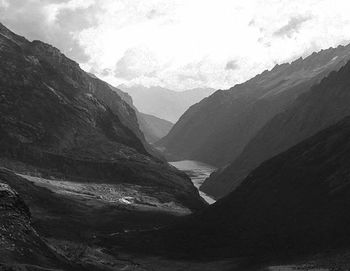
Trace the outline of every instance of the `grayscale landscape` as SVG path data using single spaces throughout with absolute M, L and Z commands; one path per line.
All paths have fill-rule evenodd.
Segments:
M 350 271 L 350 37 L 349 3 L 344 0 L 301 1 L 175 0 L 126 1 L 122 0 L 0 0 L 0 271 L 283 271 L 309 270 L 318 271 Z

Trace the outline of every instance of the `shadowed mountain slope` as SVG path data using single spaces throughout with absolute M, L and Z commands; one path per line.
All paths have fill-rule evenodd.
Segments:
M 345 247 L 349 248 L 350 224 L 350 218 L 348 214 L 350 209 L 350 187 L 349 183 L 350 169 L 350 117 L 347 118 L 307 139 L 283 153 L 263 163 L 250 174 L 237 189 L 224 198 L 200 212 L 189 217 L 185 223 L 169 228 L 150 236 L 136 237 L 139 241 L 134 249 L 147 248 L 150 242 L 153 247 L 159 248 L 159 253 L 171 253 L 178 256 L 199 257 L 205 259 L 212 257 L 251 257 L 258 258 L 271 257 L 275 259 L 281 256 L 305 255 L 324 250 Z
M 320 84 L 316 85 L 308 92 L 301 96 L 285 111 L 275 117 L 264 126 L 245 148 L 241 155 L 230 165 L 225 169 L 212 175 L 201 187 L 202 190 L 217 197 L 225 195 L 237 187 L 240 183 L 249 173 L 252 170 L 264 161 L 302 141 L 302 140 L 335 123 L 346 116 L 350 115 L 350 63 L 347 63 L 340 71 L 331 73 L 328 77 L 324 78 Z
M 289 64 L 276 65 L 271 71 L 266 71 L 246 82 L 235 86 L 227 91 L 220 90 L 189 108 L 174 126 L 167 136 L 158 142 L 158 147 L 171 159 L 184 159 L 197 160 L 218 166 L 224 166 L 233 161 L 242 151 L 245 146 L 268 121 L 277 114 L 281 112 L 297 98 L 302 93 L 309 91 L 310 87 L 318 82 L 332 71 L 337 70 L 345 64 L 350 57 L 350 46 L 340 46 L 315 53 L 304 59 L 301 58 Z
M 150 115 L 142 113 L 138 113 L 139 119 L 140 128 L 144 134 L 145 135 L 145 139 L 150 143 L 154 143 L 159 140 L 165 136 L 166 136 L 173 126 L 173 123 L 163 119 L 161 119 L 152 115 Z
M 28 207 L 20 196 L 10 186 L 3 182 L 4 177 L 0 175 L 0 270 L 44 270 L 62 270 L 61 268 L 68 270 L 73 270 L 73 267 L 68 264 L 63 257 L 59 256 L 52 248 L 48 246 L 32 227 L 31 222 L 31 214 Z M 74 270 L 80 270 L 76 265 Z

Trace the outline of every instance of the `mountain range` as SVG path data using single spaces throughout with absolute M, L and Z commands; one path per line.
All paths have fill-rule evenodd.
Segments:
M 205 181 L 201 189 L 217 197 L 221 197 L 225 195 L 230 191 L 234 190 L 249 173 L 252 170 L 264 161 L 300 142 L 310 136 L 342 119 L 350 114 L 349 104 L 350 102 L 350 94 L 349 90 L 350 80 L 350 64 L 348 63 L 337 72 L 332 72 L 318 84 L 314 85 L 310 90 L 299 97 L 284 111 L 277 115 L 269 121 L 264 126 L 250 141 L 245 147 L 242 153 L 228 166 L 219 173 L 213 174 L 209 179 Z
M 350 58 L 350 45 L 320 51 L 305 58 L 300 58 L 290 63 L 275 66 L 271 71 L 265 71 L 244 83 L 239 84 L 228 90 L 219 90 L 207 98 L 189 108 L 181 117 L 168 134 L 156 144 L 170 160 L 180 160 L 185 159 L 196 160 L 223 167 L 234 161 L 248 143 L 265 124 L 278 113 L 282 112 L 301 94 L 309 91 L 310 87 L 319 82 L 332 71 L 339 70 Z

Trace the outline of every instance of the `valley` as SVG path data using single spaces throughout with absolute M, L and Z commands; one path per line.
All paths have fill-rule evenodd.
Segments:
M 15 11 L 11 1 L 0 2 L 0 60 L 0 271 L 295 271 L 350 271 L 350 47 L 347 14 L 334 13 L 340 4 L 331 2 L 321 10 L 316 8 L 329 0 L 309 6 L 305 1 L 291 6 L 287 2 L 275 1 L 258 7 L 255 0 L 250 3 L 200 1 L 191 7 L 192 1 L 147 2 L 109 1 L 17 1 Z M 40 28 L 34 23 L 40 17 Z

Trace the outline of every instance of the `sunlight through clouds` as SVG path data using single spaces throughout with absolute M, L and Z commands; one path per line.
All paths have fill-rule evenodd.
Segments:
M 116 85 L 122 83 L 129 84 L 158 85 L 178 90 L 205 86 L 217 88 L 228 88 L 280 63 L 291 61 L 300 56 L 305 56 L 317 50 L 348 43 L 350 39 L 350 20 L 348 14 L 350 2 L 341 0 L 325 0 L 321 1 L 305 0 L 288 1 L 266 0 L 243 1 L 221 0 L 150 0 L 146 1 L 136 0 L 68 0 L 64 1 L 52 0 L 45 2 L 33 0 L 29 1 L 18 0 L 10 1 L 0 0 L 0 13 L 3 23 L 31 39 L 39 38 L 58 47 L 70 57 L 78 61 L 85 70 L 94 72 L 98 76 Z M 14 16 L 6 16 L 6 12 L 14 12 L 20 17 L 26 11 L 27 18 L 21 22 L 13 21 Z M 53 32 L 44 31 L 49 24 Z

